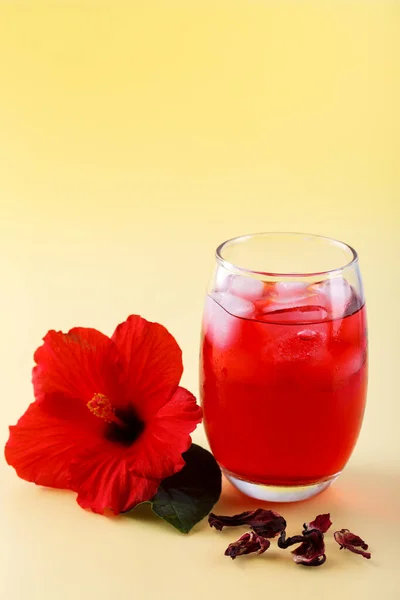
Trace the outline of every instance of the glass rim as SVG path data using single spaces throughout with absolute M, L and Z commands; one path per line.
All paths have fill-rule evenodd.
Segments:
M 346 243 L 331 237 L 322 235 L 302 232 L 278 231 L 271 231 L 269 232 L 262 232 L 246 234 L 227 239 L 218 246 L 215 252 L 215 256 L 218 263 L 229 270 L 234 270 L 245 274 L 266 276 L 273 277 L 306 277 L 326 275 L 343 271 L 345 269 L 354 265 L 358 262 L 358 255 L 356 251 L 353 247 Z M 235 264 L 229 261 L 222 256 L 222 252 L 225 247 L 230 244 L 247 240 L 252 238 L 266 236 L 278 236 L 280 235 L 310 237 L 315 239 L 319 239 L 333 244 L 346 250 L 351 252 L 352 258 L 345 264 L 331 269 L 320 271 L 311 271 L 299 273 L 287 272 L 273 272 L 254 270 L 248 269 Z

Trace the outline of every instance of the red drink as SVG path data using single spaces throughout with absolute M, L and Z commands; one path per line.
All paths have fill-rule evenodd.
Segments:
M 364 412 L 367 381 L 367 342 L 365 309 L 363 301 L 346 280 L 340 277 L 309 285 L 298 281 L 271 283 L 229 275 L 216 291 L 206 297 L 203 328 L 200 375 L 205 428 L 213 454 L 227 475 L 239 480 L 272 486 L 303 486 L 327 481 L 340 472 L 348 460 L 358 437 Z

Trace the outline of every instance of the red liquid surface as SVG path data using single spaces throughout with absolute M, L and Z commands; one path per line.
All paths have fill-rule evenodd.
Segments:
M 276 322 L 262 321 L 259 317 L 243 318 L 231 315 L 211 297 L 207 296 L 202 341 L 200 377 L 205 429 L 212 451 L 222 468 L 247 481 L 276 485 L 302 485 L 321 481 L 341 471 L 348 460 L 358 437 L 364 412 L 367 381 L 367 344 L 365 307 L 360 308 L 344 318 L 328 319 L 312 323 L 312 311 L 283 312 Z

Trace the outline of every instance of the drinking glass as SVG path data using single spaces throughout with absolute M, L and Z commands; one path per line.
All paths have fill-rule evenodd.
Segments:
M 206 434 L 212 451 L 226 477 L 241 491 L 252 497 L 269 501 L 294 501 L 306 499 L 326 489 L 341 472 L 353 451 L 362 423 L 367 391 L 367 330 L 364 294 L 356 250 L 344 243 L 322 236 L 297 233 L 261 233 L 242 236 L 224 242 L 216 250 L 216 261 L 205 302 L 202 330 L 200 361 L 200 389 Z

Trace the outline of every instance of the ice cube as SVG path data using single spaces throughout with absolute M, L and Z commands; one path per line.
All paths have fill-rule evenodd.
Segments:
M 306 297 L 309 293 L 308 287 L 306 283 L 302 282 L 292 281 L 285 281 L 281 282 L 277 282 L 274 286 L 273 292 L 272 293 L 276 302 L 287 302 L 294 301 Z
M 345 316 L 346 311 L 352 300 L 353 296 L 353 290 L 349 283 L 343 277 L 334 277 L 336 278 L 329 279 L 321 283 L 310 286 L 316 291 L 322 295 L 325 299 L 325 304 L 330 314 L 331 318 L 339 318 Z
M 335 372 L 334 379 L 336 384 L 345 383 L 360 370 L 366 360 L 366 349 L 354 346 L 352 346 L 343 352 L 339 357 L 335 358 Z
M 291 323 L 295 324 L 317 323 L 326 320 L 328 316 L 326 308 L 318 304 L 314 303 L 309 304 L 305 302 L 298 301 L 298 303 L 290 303 L 285 304 L 281 303 L 270 303 L 263 311 L 262 315 L 257 316 L 259 319 L 267 322 L 276 323 Z
M 212 294 L 212 296 L 218 304 L 219 304 L 227 311 L 233 315 L 239 317 L 244 317 L 249 318 L 253 315 L 255 311 L 254 304 L 250 301 L 227 292 L 225 293 L 216 293 Z
M 231 272 L 230 274 L 225 268 L 219 267 L 215 275 L 215 291 L 220 292 L 227 291 L 231 280 L 233 276 Z
M 216 292 L 206 297 L 203 322 L 205 334 L 210 340 L 214 344 L 220 347 L 226 347 L 235 342 L 240 333 L 241 319 L 236 317 L 245 317 L 250 318 L 254 313 L 254 305 L 248 301 L 234 296 L 228 293 Z
M 265 285 L 263 281 L 249 277 L 241 276 L 242 275 L 237 275 L 232 277 L 229 288 L 230 293 L 243 299 L 254 301 L 262 297 L 264 293 L 265 289 Z
M 326 341 L 326 335 L 316 325 L 316 329 L 308 329 L 302 331 L 304 337 L 292 331 L 292 328 L 282 328 L 282 335 L 277 337 L 271 346 L 271 354 L 274 356 L 275 366 L 279 367 L 288 363 L 296 363 L 295 367 L 301 367 L 305 366 L 309 368 L 316 363 L 318 363 L 325 357 Z
M 316 322 L 326 320 L 328 314 L 327 310 L 321 300 L 321 295 L 311 290 L 302 283 L 301 294 L 298 287 L 299 297 L 289 296 L 279 298 L 275 295 L 266 298 L 266 302 L 262 306 L 256 301 L 256 305 L 258 312 L 257 318 L 264 321 L 277 322 L 305 323 Z
M 298 338 L 305 341 L 312 341 L 317 336 L 317 332 L 313 330 L 309 329 L 305 329 L 300 331 L 297 333 Z

